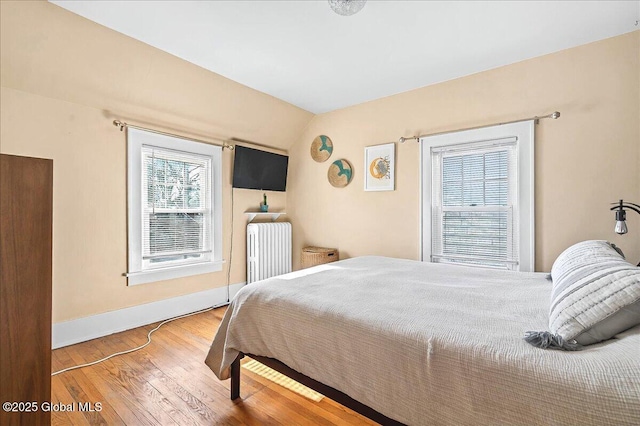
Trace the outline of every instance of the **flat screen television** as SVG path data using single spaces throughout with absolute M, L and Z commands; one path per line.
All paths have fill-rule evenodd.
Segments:
M 236 145 L 234 151 L 233 181 L 232 186 L 238 188 L 278 191 L 286 191 L 286 185 L 288 161 L 288 156 L 268 152 Z

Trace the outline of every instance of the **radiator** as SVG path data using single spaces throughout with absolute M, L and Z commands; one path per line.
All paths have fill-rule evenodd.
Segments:
M 286 273 L 291 272 L 292 247 L 291 232 L 291 224 L 287 222 L 279 222 L 277 223 L 252 223 L 247 226 L 247 283 L 250 283 Z

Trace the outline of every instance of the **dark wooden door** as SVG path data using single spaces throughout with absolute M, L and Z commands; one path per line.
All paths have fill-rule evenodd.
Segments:
M 0 412 L 0 425 L 25 424 L 43 425 L 50 423 L 50 413 L 42 410 L 42 403 L 51 401 L 51 302 L 52 280 L 52 196 L 53 164 L 51 160 L 22 157 L 2 154 L 0 158 L 0 402 L 24 403 L 13 407 L 22 412 L 7 412 L 5 405 Z

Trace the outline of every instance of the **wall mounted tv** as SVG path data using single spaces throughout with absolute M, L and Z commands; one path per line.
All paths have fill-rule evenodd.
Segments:
M 288 160 L 288 156 L 268 152 L 236 145 L 234 150 L 233 187 L 238 188 L 278 191 L 286 191 L 286 186 Z

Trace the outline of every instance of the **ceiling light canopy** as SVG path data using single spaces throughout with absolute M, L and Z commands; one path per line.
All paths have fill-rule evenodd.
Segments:
M 338 14 L 344 16 L 349 16 L 354 14 L 360 11 L 364 6 L 367 0 L 327 0 L 332 10 Z

